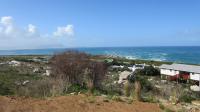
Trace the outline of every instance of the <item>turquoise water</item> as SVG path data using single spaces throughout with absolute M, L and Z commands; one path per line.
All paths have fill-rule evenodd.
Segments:
M 165 61 L 170 61 L 183 63 L 200 64 L 200 46 L 198 46 L 193 47 L 109 47 L 89 48 L 73 48 L 73 49 L 86 52 L 88 53 L 95 54 L 111 55 L 120 56 L 132 59 L 144 59 L 148 60 Z M 38 54 L 45 55 L 51 55 L 55 53 L 61 52 L 67 50 L 72 50 L 68 48 L 69 49 L 44 49 L 24 50 L 0 50 L 0 55 L 40 55 Z

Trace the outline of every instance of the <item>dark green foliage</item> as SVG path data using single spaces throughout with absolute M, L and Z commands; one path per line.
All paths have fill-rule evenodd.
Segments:
M 31 81 L 32 80 L 36 80 L 40 78 L 37 74 L 31 74 L 27 72 L 23 72 L 25 71 L 21 69 L 20 68 L 8 66 L 7 65 L 4 65 L 0 66 L 0 92 L 1 90 L 0 94 L 2 95 L 6 95 L 15 94 L 16 90 L 20 86 L 22 86 L 22 83 L 27 80 Z
M 8 85 L 7 85 L 2 82 L 0 82 L 0 95 L 10 95 L 15 94 L 13 92 Z
M 87 90 L 86 86 L 82 86 L 78 84 L 72 84 L 72 85 L 68 87 L 66 92 L 68 93 L 77 92 L 75 93 L 81 92 L 86 93 L 88 89 Z
M 160 109 L 164 110 L 165 108 L 163 104 L 159 104 Z
M 127 67 L 129 66 L 124 66 L 122 70 L 120 71 L 132 71 Z
M 103 93 L 104 94 L 112 96 L 115 95 L 121 95 L 122 93 L 121 89 L 123 88 L 120 88 L 120 86 L 116 84 L 104 84 L 104 85 L 101 90 Z
M 115 94 L 112 98 L 112 100 L 119 102 L 123 102 L 123 101 L 120 96 L 115 96 Z
M 128 78 L 127 78 L 130 83 L 134 83 L 136 79 L 136 72 L 134 72 L 134 73 L 128 76 Z
M 150 95 L 148 97 L 141 99 L 145 102 L 156 103 L 158 103 L 158 101 L 154 96 Z
M 139 71 L 140 73 L 140 75 L 155 76 L 160 76 L 160 73 L 158 69 L 156 69 L 152 66 L 145 66 L 147 67 L 143 67 L 145 68 Z
M 116 57 L 118 58 L 113 58 L 114 60 L 113 64 L 118 65 L 124 65 L 125 63 L 122 62 L 129 62 L 127 64 L 129 65 L 140 64 L 144 64 L 145 63 L 149 65 L 154 65 L 159 66 L 163 64 L 172 64 L 172 62 L 166 62 L 160 61 L 146 60 L 139 60 L 141 59 L 132 60 L 120 57 Z
M 195 98 L 194 98 L 189 94 L 184 94 L 180 96 L 179 99 L 180 102 L 184 102 L 191 103 L 192 100 L 195 100 Z
M 129 97 L 131 94 L 132 87 L 131 83 L 128 82 L 124 84 L 124 92 L 125 96 Z
M 159 76 L 160 74 L 160 72 L 158 70 L 151 66 L 147 66 L 149 67 L 145 67 L 144 69 L 139 70 L 135 70 L 134 73 L 131 73 L 133 74 L 128 76 L 128 80 L 130 83 L 134 83 L 136 80 L 140 81 L 142 86 L 146 87 L 147 91 L 148 90 L 152 89 L 151 83 L 147 80 L 148 78 L 148 76 Z
M 114 58 L 112 62 L 112 65 L 122 65 L 123 63 L 123 62 Z
M 168 108 L 167 109 L 166 107 L 165 112 L 174 112 L 174 111 Z
M 142 70 L 136 70 L 133 74 L 128 77 L 128 81 L 131 83 L 135 83 L 133 82 L 138 81 L 141 83 L 142 87 L 143 90 L 146 91 L 152 90 L 153 88 L 152 84 L 147 80 L 149 78 L 147 76 L 141 75 L 143 74 Z
M 106 94 L 106 91 L 104 91 L 100 89 L 94 88 L 92 91 L 93 95 L 96 96 L 101 96 L 102 94 Z
M 29 59 L 23 58 L 17 58 L 14 60 L 22 62 L 34 62 L 34 61 Z

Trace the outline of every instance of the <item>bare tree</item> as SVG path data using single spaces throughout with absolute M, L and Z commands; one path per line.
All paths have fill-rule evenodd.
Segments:
M 63 79 L 71 84 L 78 84 L 82 85 L 87 84 L 87 87 L 91 90 L 95 87 L 99 87 L 99 86 L 101 82 L 104 78 L 106 71 L 106 65 L 102 62 L 98 62 L 94 60 L 91 60 L 91 55 L 84 53 L 76 51 L 68 51 L 63 53 L 54 55 L 51 59 L 50 62 L 52 66 L 53 73 L 52 77 L 57 78 Z
M 52 77 L 57 78 L 59 78 L 64 80 L 70 83 L 75 84 L 81 84 L 83 83 L 82 80 L 84 76 L 84 70 L 87 66 L 87 64 L 89 61 L 90 54 L 89 56 L 88 54 L 76 51 L 68 51 L 60 54 L 57 54 L 52 57 L 50 61 L 52 67 L 53 73 Z
M 88 73 L 86 75 L 88 79 L 87 80 L 87 85 L 90 90 L 90 91 L 95 88 L 99 88 L 102 81 L 104 79 L 107 67 L 106 66 L 103 62 L 99 62 L 91 61 L 89 64 L 89 65 L 87 69 Z

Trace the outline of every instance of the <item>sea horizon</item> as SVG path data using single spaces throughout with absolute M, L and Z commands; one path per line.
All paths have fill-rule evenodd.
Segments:
M 124 57 L 128 59 L 139 59 L 146 60 L 161 61 L 165 61 L 181 63 L 196 64 L 200 64 L 200 54 L 200 46 L 132 46 L 134 47 L 129 46 L 125 46 L 123 47 L 83 47 L 63 48 L 56 48 L 36 49 L 27 49 L 7 50 L 0 50 L 0 54 L 1 56 L 12 55 L 51 55 L 69 50 L 75 50 L 79 51 L 84 52 L 95 55 L 110 55 L 115 56 Z

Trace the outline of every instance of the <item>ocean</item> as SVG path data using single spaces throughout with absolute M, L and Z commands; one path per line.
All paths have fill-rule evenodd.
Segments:
M 200 64 L 200 46 L 195 46 L 185 47 L 181 46 L 183 47 L 104 47 L 84 48 L 69 48 L 63 49 L 65 48 L 47 49 L 41 49 L 21 50 L 0 50 L 0 55 L 50 55 L 68 50 L 77 50 L 85 52 L 92 54 L 109 55 L 125 57 L 129 59 L 141 59 L 148 60 L 163 61 L 167 61 L 180 63 L 199 64 Z

